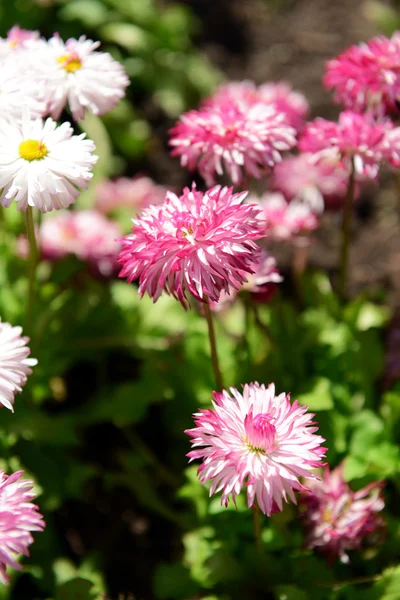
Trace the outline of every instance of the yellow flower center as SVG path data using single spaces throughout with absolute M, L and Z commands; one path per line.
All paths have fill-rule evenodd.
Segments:
M 43 158 L 48 154 L 48 150 L 45 144 L 38 140 L 28 139 L 20 143 L 19 148 L 19 153 L 20 157 L 28 161 L 39 160 Z
M 69 73 L 73 73 L 80 69 L 82 65 L 80 58 L 76 55 L 75 55 L 69 53 L 61 56 L 57 60 L 57 62 L 62 65 L 65 71 Z

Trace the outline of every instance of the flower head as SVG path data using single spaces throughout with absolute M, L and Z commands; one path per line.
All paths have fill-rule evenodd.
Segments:
M 6 571 L 7 567 L 22 571 L 21 565 L 17 562 L 18 554 L 29 556 L 28 548 L 34 540 L 30 532 L 37 531 L 43 531 L 45 524 L 42 516 L 38 511 L 38 507 L 31 501 L 36 497 L 32 490 L 32 480 L 21 480 L 24 471 L 19 471 L 8 476 L 0 469 L 0 581 L 4 584 L 9 583 L 9 576 Z
M 316 162 L 311 154 L 302 153 L 296 156 L 287 157 L 275 167 L 272 180 L 273 189 L 283 194 L 288 201 L 296 199 L 308 204 L 313 211 L 319 213 L 325 208 L 332 209 L 339 208 L 343 206 L 348 184 L 348 174 L 341 164 L 327 159 Z
M 42 116 L 46 113 L 46 104 L 41 86 L 34 80 L 24 68 L 24 59 L 19 55 L 15 57 L 13 55 L 2 62 L 0 73 L 0 113 L 3 117 L 21 120 L 26 111 L 28 111 L 32 119 Z
M 374 178 L 378 173 L 380 162 L 383 158 L 382 147 L 386 134 L 393 127 L 389 122 L 375 123 L 366 116 L 347 111 L 340 113 L 338 123 L 319 118 L 307 124 L 299 141 L 299 148 L 304 152 L 311 152 L 316 160 L 330 160 L 336 163 L 342 162 L 345 168 L 349 168 L 350 161 L 354 161 L 355 172 L 359 176 L 364 176 L 368 178 Z
M 200 301 L 217 301 L 222 290 L 229 292 L 230 286 L 237 288 L 246 280 L 245 274 L 253 272 L 260 250 L 254 241 L 264 236 L 264 226 L 259 217 L 260 209 L 254 205 L 241 204 L 248 192 L 233 194 L 232 188 L 216 186 L 204 193 L 197 191 L 194 184 L 192 189 L 186 188 L 180 197 L 168 191 L 164 203 L 144 209 L 139 217 L 133 220 L 133 231 L 122 239 L 123 247 L 119 260 L 123 266 L 120 275 L 130 281 L 139 280 L 139 295 L 146 293 L 156 301 L 164 291 L 178 299 L 184 307 L 188 306 L 187 292 Z
M 338 558 L 345 563 L 349 561 L 347 551 L 359 548 L 366 537 L 382 527 L 383 522 L 378 514 L 384 507 L 384 502 L 381 496 L 382 482 L 374 482 L 354 493 L 343 478 L 343 464 L 332 471 L 326 466 L 323 479 L 311 482 L 308 490 L 303 490 L 301 494 L 301 503 L 303 507 L 303 520 L 306 531 L 306 543 L 308 547 L 317 549 L 326 555 L 331 562 Z
M 73 135 L 73 130 L 67 121 L 58 127 L 56 122 L 49 118 L 44 123 L 41 119 L 31 120 L 23 119 L 21 124 L 14 121 L 0 121 L 0 204 L 7 207 L 14 199 L 18 204 L 18 209 L 25 211 L 28 205 L 45 212 L 66 207 L 73 203 L 79 194 L 78 188 L 86 189 L 92 176 L 90 171 L 98 158 L 91 153 L 96 149 L 92 140 L 85 140 L 85 133 L 78 136 Z
M 278 112 L 273 105 L 266 105 L 260 102 L 249 106 L 239 101 L 228 100 L 212 103 L 197 111 L 193 110 L 181 116 L 180 120 L 172 130 L 170 144 L 173 148 L 172 155 L 181 157 L 181 165 L 191 170 L 197 169 L 208 185 L 214 184 L 216 175 L 223 175 L 224 168 L 234 184 L 242 183 L 244 176 L 252 176 L 258 179 L 281 160 L 281 153 L 293 147 L 296 143 L 296 132 L 288 123 L 284 114 Z
M 288 240 L 298 235 L 313 231 L 318 228 L 319 224 L 318 218 L 316 213 L 308 203 L 295 200 L 291 202 L 287 202 L 284 196 L 278 193 L 267 193 L 259 198 L 252 196 L 250 202 L 257 202 L 263 212 L 263 217 L 267 224 L 267 233 L 273 238 L 279 240 Z
M 222 490 L 221 503 L 227 505 L 230 497 L 235 501 L 243 486 L 247 487 L 248 508 L 252 506 L 256 500 L 262 512 L 268 515 L 283 508 L 283 500 L 288 501 L 287 497 L 296 502 L 294 492 L 304 488 L 298 477 L 314 478 L 312 469 L 321 465 L 325 449 L 320 446 L 325 439 L 315 434 L 317 428 L 312 420 L 313 414 L 307 413 L 307 407 L 300 406 L 297 401 L 290 403 L 290 397 L 284 393 L 276 396 L 274 383 L 266 387 L 257 383 L 244 385 L 242 394 L 235 388 L 220 393 L 214 392 L 213 409 L 205 409 L 194 415 L 196 427 L 185 432 L 192 438 L 192 449 L 188 456 L 190 460 L 203 459 L 198 471 L 201 483 L 211 480 L 210 495 Z
M 114 274 L 118 266 L 117 256 L 120 250 L 120 245 L 117 240 L 121 237 L 121 232 L 117 224 L 100 213 L 93 210 L 60 211 L 53 217 L 44 220 L 39 231 L 39 243 L 43 258 L 54 261 L 71 254 L 93 267 L 96 272 L 104 276 Z
M 0 321 L 0 403 L 13 412 L 13 406 L 15 394 L 21 391 L 27 380 L 27 376 L 32 373 L 31 367 L 37 365 L 37 360 L 32 358 L 28 358 L 30 354 L 30 349 L 27 345 L 30 338 L 21 336 L 22 328 L 18 326 L 14 327 L 8 323 Z
M 259 103 L 263 104 L 270 107 L 274 107 L 277 112 L 284 115 L 287 123 L 293 127 L 296 131 L 301 131 L 309 111 L 309 105 L 304 95 L 299 92 L 292 90 L 290 84 L 284 81 L 264 83 L 258 87 L 251 81 L 234 82 L 236 81 L 221 86 L 213 96 L 204 102 L 203 106 L 210 106 L 220 104 L 223 106 L 230 102 L 239 103 L 245 110 Z
M 325 75 L 323 80 L 326 87 L 335 91 L 335 100 L 341 103 L 348 109 L 358 112 L 368 111 L 377 116 L 381 116 L 394 107 L 396 103 L 400 98 L 400 33 L 396 32 L 391 39 L 382 36 L 373 38 L 366 43 L 352 46 L 335 58 L 327 62 Z
M 125 96 L 125 89 L 130 82 L 121 64 L 112 58 L 110 54 L 96 51 L 101 43 L 86 39 L 84 35 L 78 39 L 69 39 L 66 43 L 56 34 L 47 42 L 42 40 L 40 46 L 35 51 L 33 70 L 33 74 L 36 79 L 44 79 L 45 83 L 48 102 L 48 111 L 54 119 L 58 119 L 67 102 L 75 120 L 80 120 L 84 118 L 86 109 L 96 115 L 102 115 L 111 110 Z
M 101 182 L 96 188 L 96 209 L 104 214 L 112 213 L 120 208 L 126 208 L 138 212 L 147 206 L 163 203 L 165 196 L 167 190 L 160 185 L 155 184 L 149 177 L 141 176 L 134 178 L 121 177 L 115 180 L 106 180 Z
M 38 40 L 40 32 L 23 29 L 18 25 L 14 25 L 8 32 L 6 38 L 0 38 L 0 59 L 4 59 L 13 54 L 18 54 L 21 50 L 25 50 L 32 46 L 32 41 Z

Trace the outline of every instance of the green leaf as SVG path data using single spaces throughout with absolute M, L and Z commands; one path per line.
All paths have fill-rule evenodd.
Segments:
M 95 590 L 93 590 L 93 585 L 91 581 L 78 577 L 64 584 L 57 588 L 55 600 L 94 600 L 98 598 L 97 594 Z
M 329 410 L 334 407 L 334 403 L 332 395 L 330 380 L 324 377 L 316 377 L 312 382 L 310 391 L 297 395 L 299 402 L 303 405 L 308 406 L 310 410 L 314 411 Z
M 189 570 L 180 563 L 163 563 L 158 566 L 154 577 L 153 586 L 155 596 L 160 600 L 177 600 L 183 598 L 187 598 L 194 595 L 198 590 L 198 586 L 191 578 Z

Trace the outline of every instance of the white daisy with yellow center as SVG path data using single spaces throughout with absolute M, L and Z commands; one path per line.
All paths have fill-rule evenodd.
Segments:
M 67 207 L 74 202 L 79 193 L 79 189 L 86 189 L 92 176 L 91 171 L 98 157 L 93 154 L 95 147 L 93 141 L 84 139 L 86 135 L 73 136 L 73 129 L 67 121 L 58 127 L 56 122 L 50 118 L 45 121 L 41 119 L 30 120 L 25 117 L 21 123 L 14 121 L 0 121 L 0 205 L 9 206 L 14 199 L 18 204 L 18 209 L 25 211 L 28 205 L 36 208 L 42 212 L 46 212 Z

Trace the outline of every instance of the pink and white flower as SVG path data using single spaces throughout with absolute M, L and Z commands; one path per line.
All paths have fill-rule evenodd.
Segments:
M 0 71 L 0 114 L 3 118 L 21 120 L 24 114 L 29 114 L 32 119 L 43 116 L 46 112 L 46 104 L 42 88 L 35 79 L 31 77 L 29 72 L 24 69 L 24 59 L 19 56 L 15 57 L 13 56 L 8 58 L 2 63 Z
M 34 77 L 39 80 L 45 80 L 48 107 L 48 111 L 54 119 L 58 119 L 67 103 L 75 120 L 80 120 L 84 118 L 86 110 L 96 115 L 103 115 L 112 109 L 125 95 L 125 89 L 130 83 L 122 65 L 112 58 L 110 54 L 96 51 L 101 42 L 95 42 L 83 36 L 78 39 L 70 39 L 64 42 L 58 35 L 54 35 L 48 42 L 41 40 L 40 48 L 36 48 L 32 68 Z
M 123 177 L 113 180 L 105 180 L 98 184 L 96 188 L 96 199 L 95 208 L 99 211 L 105 214 L 113 213 L 120 208 L 127 208 L 137 212 L 151 205 L 159 204 L 164 201 L 167 189 L 157 184 L 150 178 L 143 176 L 133 178 Z
M 139 217 L 133 220 L 134 225 L 131 234 L 122 238 L 123 248 L 119 259 L 122 265 L 121 277 L 126 277 L 129 283 L 139 279 L 139 295 L 148 294 L 155 302 L 164 291 L 179 300 L 185 308 L 189 305 L 187 292 L 200 301 L 218 301 L 221 291 L 229 293 L 230 287 L 237 288 L 247 280 L 245 274 L 253 273 L 260 251 L 254 240 L 263 237 L 265 225 L 260 218 L 260 210 L 256 205 L 242 204 L 247 192 L 234 194 L 232 188 L 216 186 L 204 193 L 197 191 L 194 183 L 191 190 L 186 187 L 180 197 L 168 191 L 164 204 L 145 208 Z
M 103 276 L 110 276 L 116 272 L 118 265 L 118 254 L 121 248 L 119 241 L 122 234 L 118 224 L 93 210 L 76 211 L 61 211 L 54 216 L 44 220 L 39 231 L 39 244 L 42 257 L 51 261 L 55 261 L 69 255 L 74 255 L 82 261 L 86 262 L 95 269 L 95 271 Z
M 29 556 L 28 548 L 34 541 L 31 532 L 44 530 L 45 525 L 42 515 L 38 512 L 38 508 L 32 501 L 36 495 L 32 491 L 33 481 L 21 479 L 24 471 L 19 471 L 8 476 L 0 469 L 0 581 L 4 584 L 8 584 L 10 578 L 7 572 L 7 567 L 21 571 L 22 567 L 17 560 L 19 555 Z
M 325 209 L 337 209 L 343 206 L 348 184 L 349 174 L 340 163 L 327 160 L 315 162 L 312 154 L 302 153 L 296 156 L 287 157 L 274 168 L 272 179 L 272 186 L 274 190 L 283 194 L 288 201 L 296 199 L 306 203 L 315 213 L 320 213 Z
M 235 388 L 213 393 L 213 409 L 201 409 L 194 417 L 196 427 L 185 432 L 190 436 L 193 449 L 188 454 L 189 460 L 202 459 L 198 472 L 201 483 L 211 481 L 210 495 L 222 491 L 221 504 L 227 506 L 231 495 L 234 503 L 242 488 L 246 486 L 248 508 L 256 503 L 267 516 L 283 509 L 283 500 L 288 502 L 288 498 L 296 503 L 295 492 L 305 488 L 298 477 L 315 478 L 312 470 L 321 465 L 325 451 L 321 445 L 325 440 L 315 433 L 318 429 L 312 420 L 313 414 L 307 413 L 307 407 L 299 405 L 298 401 L 291 403 L 289 395 L 282 393 L 276 396 L 274 383 L 266 387 L 256 382 L 244 385 L 242 394 Z
M 347 111 L 340 113 L 338 123 L 319 118 L 307 124 L 299 141 L 299 148 L 304 152 L 308 152 L 314 155 L 314 160 L 319 161 L 329 160 L 336 164 L 343 163 L 344 168 L 349 169 L 352 160 L 354 164 L 355 172 L 358 177 L 375 178 L 378 174 L 380 162 L 384 159 L 383 146 L 387 132 L 393 128 L 392 124 L 388 121 L 377 123 L 366 116 Z
M 384 502 L 380 492 L 383 486 L 382 482 L 374 482 L 356 492 L 352 491 L 348 484 L 343 478 L 343 464 L 332 471 L 326 466 L 324 472 L 323 479 L 311 482 L 308 490 L 303 490 L 301 494 L 301 502 L 303 510 L 302 517 L 306 531 L 306 545 L 310 548 L 315 548 L 327 556 L 331 563 L 338 557 L 343 564 L 349 562 L 348 551 L 360 548 L 364 539 L 383 527 L 383 521 L 378 513 L 384 508 Z
M 335 100 L 343 104 L 347 109 L 359 112 L 367 111 L 376 116 L 381 117 L 394 107 L 400 99 L 400 32 L 395 32 L 390 40 L 383 36 L 375 37 L 365 43 L 351 46 L 340 55 L 326 63 L 326 72 L 323 80 L 326 87 L 335 91 Z
M 15 395 L 21 391 L 27 381 L 27 376 L 32 373 L 31 367 L 37 365 L 37 360 L 29 357 L 31 351 L 28 346 L 29 338 L 22 336 L 22 328 L 18 326 L 14 327 L 8 323 L 0 321 L 0 404 L 14 412 L 13 406 Z
M 207 185 L 213 185 L 217 174 L 221 176 L 225 170 L 233 183 L 237 185 L 242 183 L 245 177 L 250 176 L 260 178 L 281 160 L 281 154 L 296 145 L 296 130 L 288 124 L 284 114 L 278 112 L 273 105 L 266 105 L 261 102 L 248 106 L 241 102 L 228 99 L 224 102 L 213 102 L 198 111 L 193 110 L 181 116 L 179 121 L 171 131 L 172 156 L 180 156 L 181 165 L 193 171 L 197 168 Z
M 23 29 L 18 25 L 14 25 L 8 32 L 6 38 L 0 38 L 0 61 L 12 55 L 18 54 L 22 51 L 33 47 L 32 42 L 39 39 L 39 32 Z
M 17 209 L 25 211 L 29 205 L 43 212 L 60 209 L 74 203 L 79 194 L 78 188 L 86 189 L 92 176 L 91 169 L 98 159 L 93 153 L 95 146 L 91 140 L 84 140 L 86 134 L 73 135 L 73 130 L 69 123 L 65 122 L 60 126 L 50 118 L 43 123 L 42 119 L 30 120 L 25 117 L 21 123 L 14 121 L 0 121 L 0 204 L 8 207 L 14 199 L 18 203 Z
M 311 232 L 317 229 L 319 225 L 318 217 L 315 211 L 307 203 L 294 200 L 291 202 L 287 202 L 284 196 L 278 193 L 267 193 L 259 198 L 252 196 L 248 200 L 252 202 L 257 202 L 262 210 L 262 217 L 267 223 L 267 232 L 270 237 L 277 240 L 288 240 L 299 235 Z
M 258 87 L 251 81 L 234 81 L 223 85 L 217 90 L 215 94 L 208 99 L 203 103 L 203 107 L 220 104 L 223 106 L 230 102 L 239 103 L 245 110 L 259 103 L 274 107 L 277 112 L 285 115 L 286 121 L 290 125 L 297 131 L 301 130 L 309 111 L 309 106 L 305 96 L 301 93 L 293 90 L 288 82 L 281 81 L 264 83 Z

